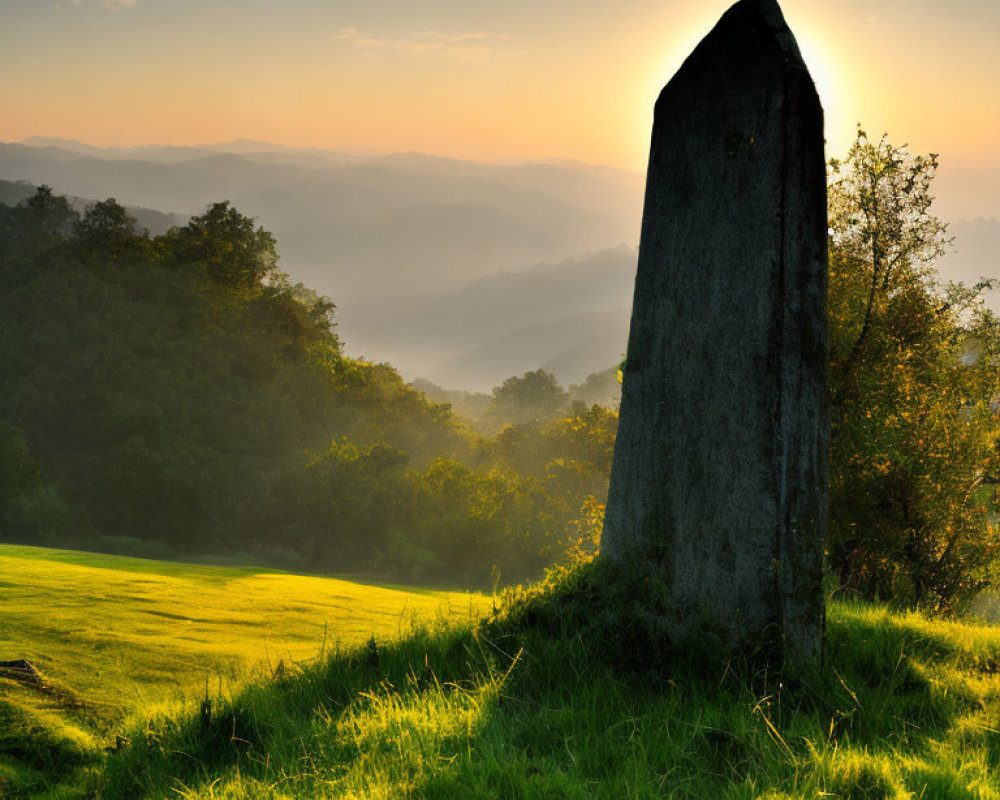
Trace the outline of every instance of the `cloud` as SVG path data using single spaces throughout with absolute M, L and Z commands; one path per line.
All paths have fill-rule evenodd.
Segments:
M 134 7 L 138 0 L 103 0 L 103 7 L 107 10 L 117 10 Z M 68 0 L 71 5 L 76 6 L 81 5 L 84 0 Z M 57 2 L 56 7 L 58 8 L 60 4 Z
M 410 54 L 434 54 L 473 59 L 482 58 L 497 52 L 510 49 L 509 36 L 484 32 L 446 33 L 431 30 L 412 33 L 396 38 L 375 36 L 363 33 L 356 28 L 350 27 L 342 29 L 330 38 L 334 41 L 345 42 L 360 50 L 379 51 L 392 51 Z

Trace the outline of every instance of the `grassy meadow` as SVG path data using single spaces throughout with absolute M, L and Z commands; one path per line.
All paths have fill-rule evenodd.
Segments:
M 691 654 L 665 652 L 632 598 L 603 588 L 588 568 L 561 574 L 544 587 L 508 596 L 493 618 L 473 630 L 469 625 L 419 632 L 384 650 L 375 664 L 362 652 L 344 653 L 291 677 L 258 683 L 220 705 L 218 716 L 159 717 L 134 734 L 131 745 L 110 757 L 102 788 L 106 798 L 184 798 L 204 800 L 331 798 L 529 799 L 642 798 L 780 800 L 994 800 L 999 797 L 1000 631 L 838 601 L 831 605 L 824 667 L 776 674 L 747 663 L 714 664 Z
M 2 547 L 2 659 L 28 658 L 44 672 L 44 688 L 0 677 L 2 798 L 297 800 L 305 798 L 559 799 L 932 800 L 1000 800 L 1000 629 L 969 622 L 947 621 L 855 602 L 831 601 L 823 667 L 773 672 L 751 659 L 721 665 L 700 653 L 666 650 L 641 591 L 592 564 L 556 571 L 538 587 L 507 591 L 495 604 L 480 596 L 403 589 L 245 568 L 169 563 L 21 547 Z
M 0 661 L 27 659 L 41 672 L 44 690 L 0 673 L 0 796 L 36 796 L 48 781 L 76 783 L 97 765 L 131 719 L 170 710 L 177 714 L 203 698 L 208 684 L 211 696 L 231 692 L 252 677 L 295 672 L 301 664 L 369 640 L 386 642 L 410 631 L 414 622 L 478 615 L 487 601 L 477 595 L 400 588 L 253 568 L 187 564 L 0 544 Z

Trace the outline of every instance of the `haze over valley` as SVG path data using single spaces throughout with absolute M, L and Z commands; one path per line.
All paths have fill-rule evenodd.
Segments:
M 508 376 L 543 367 L 568 386 L 619 361 L 626 343 L 644 178 L 639 172 L 566 161 L 487 164 L 415 154 L 374 155 L 288 147 L 246 140 L 192 147 L 98 147 L 71 140 L 37 137 L 0 146 L 0 178 L 53 186 L 57 192 L 95 200 L 111 196 L 128 206 L 163 211 L 138 218 L 153 234 L 203 211 L 209 203 L 225 198 L 276 235 L 283 270 L 336 302 L 339 331 L 348 353 L 394 364 L 408 380 L 423 377 L 446 388 L 486 392 Z M 996 254 L 1000 249 L 1000 170 L 950 169 L 943 167 L 937 183 L 939 213 L 952 224 L 956 248 L 940 263 L 943 277 L 971 282 L 996 271 Z
M 96 148 L 73 142 L 34 139 L 24 144 L 0 145 L 0 174 L 87 198 L 114 197 L 124 204 L 164 210 L 178 217 L 202 212 L 207 204 L 224 197 L 276 235 L 283 270 L 337 302 L 339 331 L 349 353 L 394 363 L 408 379 L 424 375 L 450 388 L 487 390 L 509 376 L 549 364 L 563 384 L 573 383 L 616 362 L 624 350 L 641 206 L 642 176 L 632 172 L 568 162 L 491 165 L 412 154 L 364 157 L 241 142 L 204 148 Z M 583 358 L 579 353 L 592 339 L 605 343 Z

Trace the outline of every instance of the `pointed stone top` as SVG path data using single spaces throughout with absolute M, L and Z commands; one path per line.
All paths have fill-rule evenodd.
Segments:
M 810 75 L 795 38 L 787 23 L 777 0 L 739 0 L 724 13 L 710 33 L 706 35 L 689 56 L 665 89 L 678 82 L 684 83 L 684 76 L 692 72 L 696 74 L 745 70 L 752 63 L 768 62 L 781 65 L 783 71 L 797 72 Z
M 803 60 L 795 38 L 785 20 L 783 13 L 777 0 L 741 0 L 734 8 L 745 5 L 751 7 L 756 13 L 760 14 L 763 19 L 772 30 L 778 42 L 790 57 Z

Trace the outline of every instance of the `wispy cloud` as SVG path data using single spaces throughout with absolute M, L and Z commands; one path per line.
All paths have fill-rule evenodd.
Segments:
M 138 0 L 103 0 L 103 7 L 107 10 L 117 10 L 134 7 Z M 72 5 L 77 6 L 82 4 L 83 0 L 67 0 Z M 59 8 L 59 2 L 55 5 Z
M 485 32 L 445 33 L 431 30 L 411 33 L 401 37 L 383 37 L 366 34 L 353 27 L 343 28 L 331 37 L 332 40 L 347 43 L 358 49 L 376 51 L 393 51 L 411 54 L 437 54 L 462 58 L 482 58 L 497 52 L 511 50 L 510 36 Z

